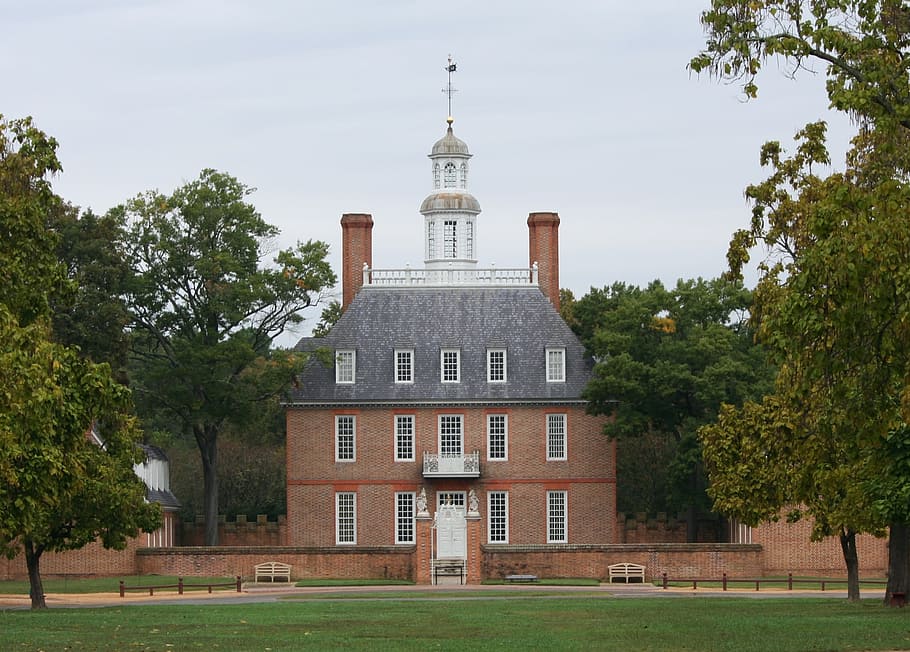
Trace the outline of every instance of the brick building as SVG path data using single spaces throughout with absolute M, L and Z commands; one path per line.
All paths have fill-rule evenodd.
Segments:
M 288 545 L 408 550 L 417 581 L 429 581 L 434 562 L 460 567 L 469 581 L 480 579 L 483 555 L 520 546 L 565 552 L 575 546 L 616 543 L 614 444 L 602 435 L 603 418 L 587 415 L 581 393 L 590 378 L 593 362 L 559 314 L 558 214 L 533 212 L 529 217 L 529 267 L 518 269 L 477 267 L 479 202 L 467 191 L 469 149 L 453 132 L 451 117 L 445 134 L 431 149 L 432 193 L 422 202 L 424 269 L 372 269 L 372 217 L 363 213 L 342 216 L 343 315 L 325 338 L 304 338 L 297 349 L 315 353 L 300 376 L 287 405 Z

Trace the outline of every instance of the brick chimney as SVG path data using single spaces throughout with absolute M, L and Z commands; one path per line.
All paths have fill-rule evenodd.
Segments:
M 559 292 L 559 272 L 558 229 L 560 221 L 558 214 L 554 212 L 537 212 L 529 214 L 527 223 L 529 228 L 529 259 L 530 265 L 538 264 L 538 283 L 543 293 L 558 311 L 560 307 Z
M 354 213 L 346 213 L 341 216 L 342 239 L 342 310 L 346 309 L 353 300 L 357 292 L 363 284 L 363 270 L 364 262 L 372 268 L 372 235 L 373 221 L 370 214 Z

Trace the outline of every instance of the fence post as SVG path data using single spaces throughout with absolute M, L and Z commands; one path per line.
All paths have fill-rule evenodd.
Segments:
M 119 594 L 122 599 L 125 595 L 125 589 L 124 582 L 122 579 L 119 583 Z
M 723 591 L 727 591 L 727 575 L 725 571 L 722 576 L 722 589 Z
M 183 595 L 184 589 L 183 577 L 178 577 L 178 593 L 179 595 Z
M 668 577 L 666 572 L 662 573 L 663 584 L 662 588 L 667 590 L 668 586 Z
M 241 576 L 239 575 L 237 576 L 236 577 L 236 589 L 238 593 L 242 592 L 242 587 Z
M 756 586 L 755 590 L 758 591 L 760 590 L 760 579 L 756 579 L 755 586 Z
M 793 576 L 792 572 L 788 572 L 788 590 L 792 591 L 793 587 Z

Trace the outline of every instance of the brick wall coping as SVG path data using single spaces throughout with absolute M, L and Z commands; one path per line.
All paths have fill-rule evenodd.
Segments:
M 311 547 L 267 546 L 179 547 L 155 548 L 141 548 L 136 551 L 137 556 L 157 556 L 180 555 L 188 556 L 225 555 L 248 555 L 252 556 L 273 555 L 342 554 L 400 554 L 409 555 L 415 552 L 416 546 L 405 546 Z
M 483 552 L 534 553 L 573 552 L 608 552 L 612 553 L 633 552 L 689 553 L 700 552 L 762 552 L 762 544 L 685 543 L 650 543 L 648 544 L 544 544 L 522 545 L 500 544 L 485 544 L 481 546 Z

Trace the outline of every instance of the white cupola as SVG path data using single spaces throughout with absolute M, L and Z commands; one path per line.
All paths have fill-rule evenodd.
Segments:
M 425 265 L 427 269 L 453 268 L 458 269 L 474 269 L 477 263 L 476 242 L 476 217 L 481 211 L 479 203 L 466 189 L 469 170 L 468 161 L 471 157 L 467 145 L 454 135 L 452 127 L 453 118 L 449 116 L 446 134 L 434 144 L 430 154 L 433 183 L 433 191 L 421 204 L 420 211 L 425 221 Z
M 481 211 L 479 203 L 467 190 L 470 153 L 466 144 L 454 135 L 452 127 L 454 120 L 451 109 L 452 96 L 455 91 L 452 87 L 452 73 L 456 71 L 456 65 L 450 54 L 446 68 L 448 75 L 448 87 L 442 90 L 448 94 L 449 111 L 446 134 L 434 144 L 430 154 L 433 192 L 421 203 L 420 211 L 424 218 L 425 269 L 475 269 L 477 261 L 476 244 L 476 217 Z

